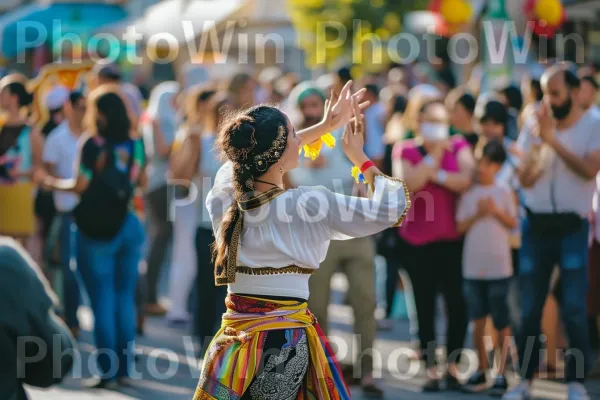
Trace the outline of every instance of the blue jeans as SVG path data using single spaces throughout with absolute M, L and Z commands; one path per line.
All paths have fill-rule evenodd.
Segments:
M 136 216 L 130 212 L 117 236 L 108 241 L 99 241 L 90 238 L 81 233 L 78 234 L 78 242 L 80 270 L 89 295 L 95 320 L 94 333 L 97 349 L 100 350 L 98 357 L 99 374 L 105 379 L 128 376 L 128 368 L 133 362 L 136 325 L 135 293 L 142 247 L 145 235 L 142 225 Z
M 78 274 L 75 254 L 76 242 L 76 228 L 71 213 L 58 214 L 56 218 L 61 218 L 60 239 L 60 258 L 63 271 L 63 279 L 64 313 L 67 326 L 71 328 L 79 328 L 79 321 L 77 315 L 77 311 L 81 303 L 81 296 L 79 283 L 77 275 Z
M 535 235 L 532 231 L 529 220 L 525 219 L 522 225 L 522 246 L 520 256 L 520 268 L 519 275 L 521 310 L 521 329 L 518 346 L 522 377 L 528 380 L 532 379 L 540 361 L 540 328 L 543 308 L 548 295 L 551 275 L 556 263 L 560 268 L 560 280 L 562 291 L 559 301 L 563 323 L 569 340 L 569 349 L 566 359 L 565 373 L 567 382 L 583 380 L 593 361 L 587 325 L 586 297 L 588 282 L 587 273 L 589 224 L 587 220 L 582 221 L 582 227 L 577 231 L 563 236 Z

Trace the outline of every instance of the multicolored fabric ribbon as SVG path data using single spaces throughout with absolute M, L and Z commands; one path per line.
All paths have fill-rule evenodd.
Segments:
M 354 166 L 351 171 L 352 176 L 355 180 L 357 183 L 361 183 L 368 184 L 368 183 L 364 175 L 361 171 L 359 167 Z
M 343 400 L 350 399 L 350 393 L 344 381 L 334 354 L 324 334 L 313 316 L 308 309 L 306 302 L 269 300 L 256 297 L 230 295 L 226 299 L 227 311 L 224 315 L 221 328 L 211 343 L 204 359 L 204 366 L 193 400 L 239 399 L 246 391 L 254 378 L 260 362 L 265 341 L 269 330 L 304 329 L 307 336 L 310 355 L 310 362 L 307 373 L 307 389 L 299 392 L 295 400 Z M 303 394 L 308 392 L 308 398 Z
M 319 138 L 319 139 L 309 144 L 303 146 L 300 153 L 304 150 L 304 154 L 306 158 L 310 158 L 314 160 L 318 157 L 322 148 L 323 144 L 330 148 L 334 147 L 336 143 L 335 137 L 329 133 L 327 133 Z

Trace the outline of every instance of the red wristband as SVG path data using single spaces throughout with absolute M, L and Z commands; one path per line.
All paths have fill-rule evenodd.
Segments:
M 372 167 L 375 167 L 375 165 L 373 161 L 369 160 L 365 161 L 360 168 L 361 172 L 364 174 L 366 170 Z

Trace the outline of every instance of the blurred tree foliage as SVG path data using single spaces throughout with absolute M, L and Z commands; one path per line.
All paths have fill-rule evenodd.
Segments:
M 292 22 L 296 30 L 299 46 L 306 52 L 306 63 L 308 67 L 332 67 L 341 61 L 354 64 L 356 68 L 363 68 L 364 72 L 376 72 L 389 63 L 385 42 L 401 31 L 402 17 L 410 11 L 426 9 L 430 0 L 287 0 Z M 373 42 L 381 42 L 382 46 L 372 45 Z

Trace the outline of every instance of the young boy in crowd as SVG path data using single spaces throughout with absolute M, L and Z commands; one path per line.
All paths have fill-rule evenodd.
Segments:
M 510 189 L 495 183 L 495 176 L 506 160 L 507 154 L 500 141 L 492 140 L 484 146 L 477 168 L 478 181 L 470 190 L 463 195 L 459 204 L 456 218 L 459 232 L 465 233 L 463 261 L 464 290 L 470 317 L 474 324 L 474 336 L 479 362 L 478 371 L 472 376 L 464 387 L 466 391 L 475 392 L 488 389 L 487 372 L 489 365 L 484 335 L 487 315 L 491 315 L 495 327 L 499 334 L 498 345 L 502 352 L 497 374 L 491 389 L 495 394 L 500 395 L 508 388 L 505 376 L 506 353 L 509 348 L 511 332 L 509 322 L 509 313 L 507 299 L 510 279 L 513 273 L 510 246 L 510 234 L 517 224 L 517 213 L 515 197 Z

